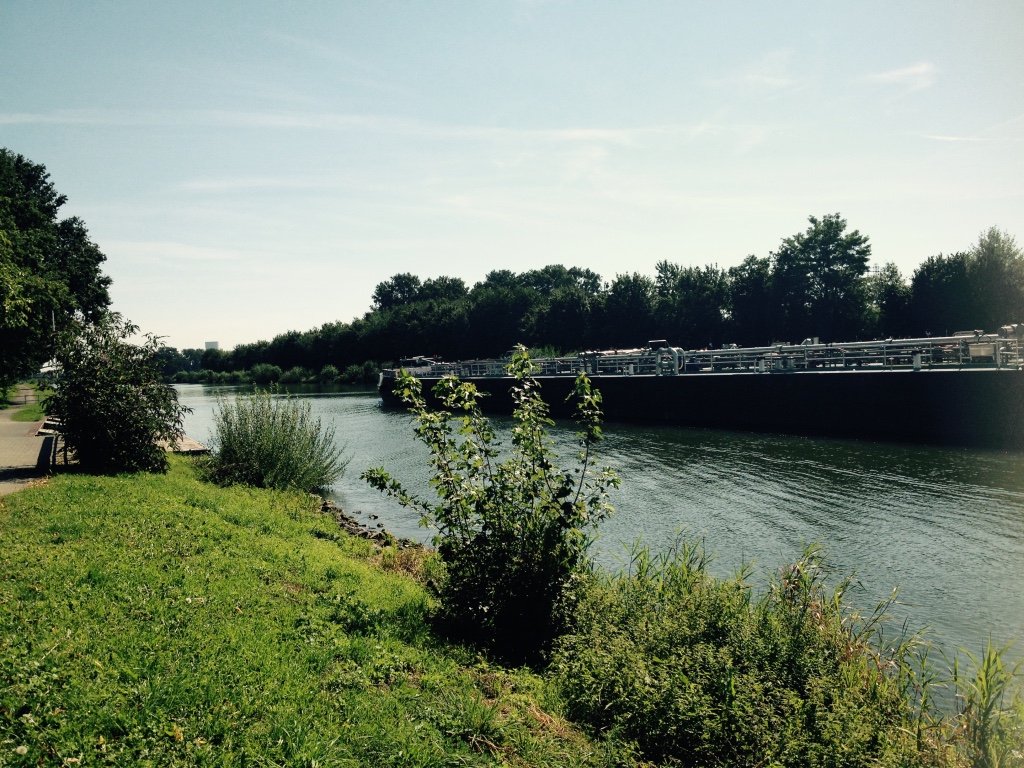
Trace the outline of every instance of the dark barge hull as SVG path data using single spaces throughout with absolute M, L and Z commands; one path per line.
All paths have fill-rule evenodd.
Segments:
M 993 448 L 1024 451 L 1024 371 L 991 369 L 852 371 L 800 371 L 784 373 L 689 373 L 681 375 L 591 376 L 594 386 L 601 392 L 606 420 L 662 424 L 686 427 L 757 431 L 832 437 Z M 511 414 L 512 400 L 509 393 L 513 380 L 507 377 L 476 377 L 467 379 L 489 395 L 481 400 L 485 412 Z M 571 417 L 573 406 L 565 402 L 575 380 L 569 376 L 537 376 L 542 395 L 557 419 Z M 390 390 L 393 381 L 383 378 L 380 392 L 387 405 L 401 405 Z M 429 394 L 437 378 L 423 378 L 424 391 Z

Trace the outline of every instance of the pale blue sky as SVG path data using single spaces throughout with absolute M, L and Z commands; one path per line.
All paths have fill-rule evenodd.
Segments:
M 752 252 L 763 257 L 815 215 L 838 211 L 872 240 L 875 262 L 895 261 L 906 274 L 929 255 L 968 248 L 982 230 L 995 224 L 1024 240 L 1024 2 L 650 2 L 434 2 L 430 3 L 80 2 L 0 0 L 0 144 L 47 166 L 58 189 L 70 197 L 63 215 L 80 215 L 108 259 L 115 309 L 180 349 L 216 339 L 228 347 L 363 314 L 375 284 L 398 272 L 461 277 L 471 284 L 496 267 L 521 271 L 553 263 L 590 267 L 609 280 L 622 271 L 652 274 L 657 261 L 730 267 Z

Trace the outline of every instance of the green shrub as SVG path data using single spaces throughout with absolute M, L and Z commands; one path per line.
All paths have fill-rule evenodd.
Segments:
M 328 384 L 337 382 L 340 376 L 339 370 L 333 365 L 328 364 L 323 366 L 318 376 L 318 381 L 321 383 Z
M 505 662 L 538 664 L 561 627 L 561 612 L 575 577 L 589 569 L 587 528 L 610 514 L 606 491 L 619 483 L 610 469 L 594 473 L 593 444 L 600 439 L 600 397 L 582 373 L 575 384 L 582 451 L 575 467 L 559 470 L 546 429 L 552 422 L 530 374 L 532 365 L 526 350 L 519 346 L 508 369 L 515 378 L 511 455 L 501 461 L 491 425 L 480 413 L 475 386 L 452 377 L 442 378 L 433 391 L 446 410 L 432 411 L 426 406 L 419 381 L 405 373 L 398 378 L 396 390 L 415 414 L 417 437 L 432 450 L 433 481 L 440 502 L 431 504 L 411 495 L 382 468 L 368 470 L 362 475 L 370 484 L 420 513 L 424 525 L 435 525 L 440 533 L 434 542 L 447 568 L 439 586 L 441 628 L 450 636 L 489 649 Z M 453 418 L 452 409 L 464 414 Z
M 961 739 L 964 728 L 935 714 L 929 702 L 930 692 L 909 670 L 922 658 L 915 650 L 917 637 L 882 638 L 887 601 L 868 617 L 846 611 L 843 600 L 849 579 L 827 590 L 822 556 L 812 548 L 797 563 L 781 569 L 761 596 L 753 596 L 747 570 L 728 580 L 709 575 L 702 548 L 683 542 L 669 555 L 655 559 L 645 548 L 635 549 L 627 571 L 613 575 L 594 573 L 574 612 L 575 627 L 558 641 L 550 669 L 566 701 L 569 716 L 596 732 L 637 744 L 645 759 L 701 766 L 863 766 L 964 765 L 948 747 Z
M 280 367 L 264 363 L 253 365 L 249 373 L 253 382 L 260 385 L 265 385 L 279 381 L 282 376 L 282 371 Z
M 359 383 L 376 383 L 380 370 L 379 365 L 372 361 L 366 361 L 362 364 L 354 364 L 347 366 L 342 375 L 342 380 L 346 383 L 358 384 Z
M 219 399 L 215 419 L 215 431 L 212 440 L 212 454 L 200 463 L 205 476 L 212 481 L 224 484 L 240 484 L 277 489 L 294 488 L 314 493 L 325 490 L 342 474 L 348 462 L 335 442 L 334 427 L 324 428 L 320 420 L 312 417 L 309 404 L 286 397 L 274 397 L 269 391 L 256 389 L 253 394 L 237 396 L 232 404 Z
M 295 366 L 282 374 L 280 377 L 280 382 L 286 384 L 300 384 L 312 377 L 312 372 L 305 368 L 300 366 Z
M 81 467 L 89 472 L 106 473 L 147 471 L 164 472 L 168 466 L 166 452 L 158 441 L 174 442 L 182 435 L 182 417 L 189 410 L 178 403 L 175 390 L 164 383 L 157 354 L 163 345 L 148 333 L 140 346 L 126 341 L 138 333 L 138 328 L 114 313 L 93 324 L 78 324 L 59 342 L 57 359 L 62 372 L 54 384 L 54 394 L 47 404 L 47 410 L 61 419 L 64 443 L 73 453 Z

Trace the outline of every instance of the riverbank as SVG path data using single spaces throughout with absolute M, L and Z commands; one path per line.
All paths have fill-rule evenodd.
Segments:
M 559 717 L 543 679 L 527 671 L 495 669 L 464 650 L 439 643 L 426 626 L 431 601 L 425 589 L 405 573 L 399 558 L 388 558 L 364 539 L 345 534 L 314 497 L 208 485 L 196 480 L 186 459 L 173 458 L 169 475 L 110 478 L 68 474 L 0 501 L 0 764 L 265 764 L 286 765 L 599 764 L 603 748 Z
M 434 635 L 430 619 L 434 599 L 423 585 L 436 575 L 437 561 L 416 547 L 402 549 L 369 518 L 364 525 L 316 496 L 201 483 L 186 458 L 173 457 L 169 474 L 107 477 L 65 473 L 0 502 L 0 765 L 71 764 L 477 765 L 668 766 L 688 756 L 701 765 L 970 765 L 970 718 L 932 720 L 912 694 L 916 679 L 886 648 L 873 652 L 853 620 L 819 590 L 814 559 L 781 570 L 775 588 L 754 602 L 748 584 L 716 580 L 688 557 L 669 568 L 634 558 L 637 578 L 596 579 L 577 606 L 575 637 L 568 637 L 546 674 L 503 668 Z

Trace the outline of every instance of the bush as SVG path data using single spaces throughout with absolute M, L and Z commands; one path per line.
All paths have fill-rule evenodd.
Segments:
M 334 428 L 324 428 L 320 420 L 312 418 L 309 404 L 286 397 L 274 397 L 269 391 L 256 389 L 252 395 L 237 396 L 232 404 L 219 399 L 215 419 L 215 431 L 212 441 L 212 454 L 200 465 L 206 478 L 221 484 L 243 484 L 259 487 L 280 489 L 293 488 L 311 492 L 322 492 L 341 476 L 348 462 L 335 442 Z
M 305 368 L 300 366 L 295 366 L 282 374 L 279 379 L 281 383 L 290 384 L 300 384 L 312 377 L 312 372 Z
M 447 570 L 437 589 L 441 602 L 441 628 L 451 637 L 489 649 L 504 661 L 538 664 L 562 625 L 561 612 L 574 579 L 589 568 L 587 528 L 610 514 L 606 491 L 619 483 L 610 469 L 593 474 L 592 446 L 600 437 L 600 397 L 582 373 L 575 384 L 582 450 L 575 468 L 559 469 L 545 428 L 552 423 L 530 372 L 532 365 L 525 349 L 519 346 L 508 369 L 515 379 L 511 456 L 500 462 L 493 429 L 480 412 L 475 386 L 452 377 L 442 378 L 433 391 L 444 407 L 464 414 L 454 419 L 450 410 L 429 411 L 418 380 L 404 373 L 397 380 L 396 392 L 409 404 L 417 422 L 416 434 L 432 451 L 433 481 L 440 502 L 434 505 L 411 495 L 382 468 L 368 470 L 362 475 L 371 485 L 420 513 L 424 525 L 435 525 L 439 532 L 435 542 Z
M 328 364 L 323 366 L 318 376 L 318 381 L 324 384 L 328 384 L 337 382 L 340 376 L 338 369 L 333 365 Z
M 250 371 L 250 375 L 253 382 L 260 385 L 265 385 L 279 381 L 282 376 L 282 370 L 279 366 L 263 363 L 253 365 Z
M 63 439 L 83 469 L 90 472 L 109 473 L 145 471 L 164 472 L 168 466 L 166 452 L 158 441 L 174 442 L 183 435 L 181 418 L 189 410 L 178 403 L 175 390 L 164 383 L 157 354 L 163 346 L 156 337 L 146 334 L 142 345 L 129 344 L 126 340 L 138 333 L 138 328 L 114 313 L 93 324 L 78 324 L 60 342 L 56 359 L 62 371 L 54 386 L 54 394 L 47 404 L 47 411 L 61 419 Z
M 363 383 L 376 383 L 380 372 L 380 367 L 374 361 L 366 361 L 362 364 L 352 364 L 347 367 L 342 375 L 342 380 L 346 383 L 356 384 Z
M 707 559 L 700 547 L 682 542 L 668 555 L 655 559 L 645 547 L 634 550 L 627 572 L 611 575 L 594 572 L 574 612 L 575 626 L 557 641 L 550 670 L 566 702 L 568 716 L 597 733 L 636 744 L 646 760 L 700 766 L 805 766 L 1020 765 L 1006 759 L 1022 746 L 1021 701 L 1009 689 L 1013 677 L 991 646 L 981 662 L 972 656 L 973 682 L 952 678 L 961 711 L 946 718 L 935 708 L 933 689 L 941 684 L 916 636 L 883 637 L 888 601 L 866 617 L 847 611 L 843 601 L 850 579 L 829 590 L 821 554 L 811 547 L 797 563 L 780 569 L 764 594 L 755 598 L 745 570 L 732 579 L 719 580 L 707 573 Z

